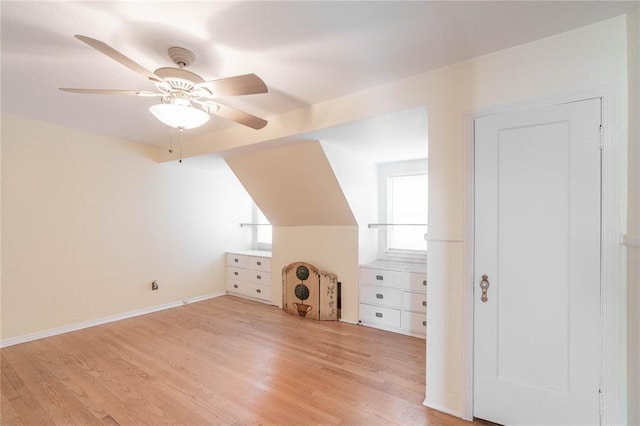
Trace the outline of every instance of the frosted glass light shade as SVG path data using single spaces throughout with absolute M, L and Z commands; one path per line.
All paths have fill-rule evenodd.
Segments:
M 174 128 L 189 129 L 195 128 L 204 125 L 210 118 L 209 114 L 201 110 L 189 106 L 170 104 L 159 104 L 151 106 L 149 110 L 156 118 L 165 124 Z

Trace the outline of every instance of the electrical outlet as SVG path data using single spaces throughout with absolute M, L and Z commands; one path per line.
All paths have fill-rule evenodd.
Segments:
M 152 290 L 158 290 L 159 287 L 158 284 L 157 280 L 153 280 L 155 281 L 152 281 Z

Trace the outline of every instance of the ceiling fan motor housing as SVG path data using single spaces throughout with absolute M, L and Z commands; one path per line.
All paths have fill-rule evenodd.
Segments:
M 169 47 L 168 52 L 169 56 L 175 64 L 182 68 L 191 65 L 195 60 L 195 54 L 189 50 L 181 47 Z
M 154 71 L 153 73 L 162 78 L 165 82 L 169 84 L 171 88 L 176 90 L 191 91 L 194 87 L 196 85 L 205 81 L 198 75 L 184 69 L 169 67 L 163 67 Z M 158 89 L 166 89 L 166 86 L 162 83 L 157 83 Z

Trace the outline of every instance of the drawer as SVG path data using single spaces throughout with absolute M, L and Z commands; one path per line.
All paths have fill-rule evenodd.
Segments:
M 259 284 L 248 283 L 247 286 L 248 290 L 247 295 L 258 299 L 266 300 L 271 301 L 271 291 L 270 286 L 259 285 Z
M 401 323 L 400 310 L 396 309 L 374 306 L 362 303 L 360 303 L 360 322 L 381 326 L 399 328 Z
M 426 314 L 422 313 L 408 312 L 404 311 L 402 314 L 402 329 L 408 331 L 415 333 L 420 334 L 426 335 Z
M 231 253 L 227 253 L 226 256 L 226 265 L 232 267 L 242 268 L 246 268 L 248 264 L 248 257 L 244 255 L 239 255 Z
M 233 293 L 239 294 L 246 295 L 248 291 L 247 287 L 247 283 L 234 280 L 229 280 L 229 278 L 226 282 L 226 288 L 228 292 Z
M 271 259 L 262 257 L 248 256 L 248 268 L 252 270 L 260 271 L 271 272 Z
M 247 270 L 242 268 L 230 267 L 228 266 L 226 269 L 227 273 L 226 271 L 227 278 L 244 282 L 245 280 L 246 282 L 247 274 Z
M 402 309 L 404 310 L 422 313 L 426 313 L 426 294 L 422 293 L 403 292 L 402 299 L 403 297 Z
M 267 285 L 265 286 L 270 286 L 271 282 L 271 275 L 269 272 L 265 272 L 249 270 L 248 273 L 248 282 L 256 284 Z
M 392 287 L 404 289 L 410 288 L 410 278 L 409 273 L 403 272 L 379 269 L 361 268 L 360 271 L 360 283 L 372 285 Z
M 426 292 L 427 282 L 427 277 L 425 273 L 410 273 L 410 289 L 417 291 Z
M 360 301 L 364 303 L 368 303 L 387 306 L 400 309 L 402 305 L 403 292 L 400 290 L 392 288 L 376 286 L 360 285 Z

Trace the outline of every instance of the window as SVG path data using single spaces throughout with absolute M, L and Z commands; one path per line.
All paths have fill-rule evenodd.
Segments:
M 400 176 L 388 176 L 387 181 L 387 197 L 388 219 L 389 223 L 398 225 L 389 227 L 387 234 L 387 250 L 415 250 L 422 251 L 426 250 L 424 235 L 427 231 L 426 227 L 428 203 L 427 191 L 428 185 L 428 178 L 427 173 L 423 174 Z
M 380 222 L 386 225 L 380 226 L 379 241 L 379 259 L 414 260 L 426 258 L 427 246 L 423 236 L 427 231 L 428 203 L 428 184 L 427 161 L 424 159 L 380 164 L 378 168 L 379 182 Z
M 254 248 L 260 250 L 271 250 L 272 246 L 272 227 L 267 219 L 257 206 L 254 203 L 253 218 L 253 223 L 257 225 L 254 228 Z

